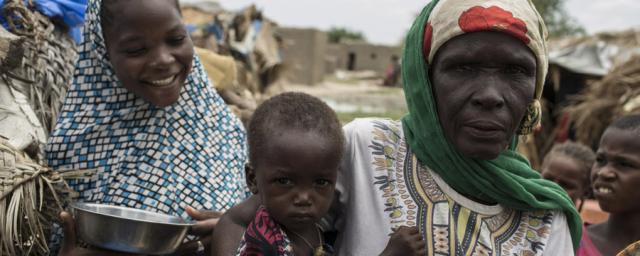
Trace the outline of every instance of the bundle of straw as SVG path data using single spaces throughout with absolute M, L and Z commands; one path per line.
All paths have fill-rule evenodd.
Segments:
M 64 208 L 75 194 L 65 183 L 65 178 L 69 178 L 87 174 L 88 171 L 67 172 L 61 174 L 34 162 L 21 152 L 15 149 L 5 140 L 0 137 L 0 249 L 0 255 L 46 255 L 49 251 L 47 244 L 51 234 L 51 230 L 59 212 Z
M 49 254 L 48 243 L 53 225 L 58 218 L 58 214 L 74 195 L 73 191 L 65 184 L 65 179 L 87 174 L 87 171 L 72 171 L 61 174 L 42 165 L 41 154 L 27 154 L 12 147 L 5 138 L 0 138 L 0 255 L 45 255 Z M 0 80 L 15 90 L 27 96 L 31 108 L 35 111 L 37 118 L 48 133 L 53 129 L 74 70 L 74 64 L 77 56 L 75 44 L 61 24 L 56 25 L 49 19 L 35 10 L 32 1 L 14 0 L 4 0 L 1 14 L 9 23 L 9 31 L 23 40 L 24 58 L 20 65 L 5 69 L 0 69 Z
M 75 62 L 77 55 L 75 44 L 72 39 L 64 30 L 68 29 L 62 24 L 55 25 L 50 19 L 36 11 L 33 6 L 27 6 L 23 0 L 4 0 L 4 5 L 0 14 L 6 18 L 10 27 L 8 31 L 24 39 L 24 60 L 18 68 L 11 70 L 0 70 L 0 78 L 14 89 L 28 96 L 30 104 L 37 115 L 40 122 L 45 128 L 47 135 L 54 128 L 60 108 L 73 74 Z
M 569 115 L 576 132 L 576 139 L 580 142 L 593 147 L 596 147 L 602 134 L 608 125 L 616 119 L 622 116 L 640 112 L 640 56 L 635 56 L 625 63 L 616 67 L 613 71 L 601 80 L 590 85 L 582 92 L 572 99 L 572 104 L 563 110 Z
M 63 203 L 56 193 L 55 187 L 62 183 L 60 176 L 34 163 L 6 143 L 2 143 L 0 147 L 0 247 L 0 254 L 7 255 L 31 255 L 38 251 L 43 252 L 47 251 L 47 232 L 51 225 L 48 220 L 53 219 L 52 215 L 62 210 Z

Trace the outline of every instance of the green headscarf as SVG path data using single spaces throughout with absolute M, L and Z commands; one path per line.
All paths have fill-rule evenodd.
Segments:
M 573 203 L 565 191 L 555 183 L 542 179 L 539 173 L 532 169 L 527 159 L 515 151 L 518 135 L 514 135 L 512 145 L 493 160 L 485 160 L 473 159 L 462 155 L 446 140 L 439 122 L 428 71 L 429 67 L 423 52 L 423 46 L 425 27 L 433 10 L 440 1 L 434 0 L 423 9 L 414 23 L 407 37 L 402 66 L 402 74 L 409 113 L 402 120 L 406 138 L 412 150 L 420 161 L 441 176 L 446 183 L 460 193 L 474 196 L 482 201 L 495 202 L 506 207 L 525 211 L 554 209 L 563 211 L 566 215 L 573 242 L 574 250 L 578 248 L 581 237 L 582 221 Z

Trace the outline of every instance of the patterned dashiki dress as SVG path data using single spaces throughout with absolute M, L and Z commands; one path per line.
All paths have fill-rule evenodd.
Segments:
M 347 144 L 347 151 L 338 180 L 339 203 L 343 212 L 337 214 L 336 228 L 340 234 L 335 248 L 337 255 L 378 255 L 385 248 L 393 228 L 401 226 L 418 226 L 427 244 L 427 255 L 509 255 L 573 255 L 573 247 L 565 216 L 562 212 L 545 210 L 526 212 L 505 208 L 499 205 L 484 205 L 471 200 L 453 190 L 434 172 L 420 163 L 412 153 L 405 140 L 401 122 L 381 119 L 358 119 L 344 127 Z

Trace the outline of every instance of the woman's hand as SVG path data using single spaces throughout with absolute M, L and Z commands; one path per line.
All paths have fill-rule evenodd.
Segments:
M 190 229 L 189 234 L 197 236 L 199 237 L 195 240 L 184 244 L 179 247 L 175 255 L 195 255 L 199 248 L 200 247 L 204 247 L 205 255 L 211 255 L 211 246 L 212 242 L 211 240 L 214 229 L 223 213 L 214 211 L 200 210 L 196 210 L 191 207 L 187 207 L 186 211 L 193 219 L 197 221 L 195 225 Z
M 83 256 L 87 255 L 102 256 L 117 256 L 132 255 L 130 254 L 118 253 L 95 249 L 90 249 L 78 247 L 76 238 L 75 223 L 73 217 L 67 212 L 64 211 L 60 213 L 61 224 L 63 228 L 64 236 L 61 247 L 58 256 Z
M 401 226 L 392 234 L 390 239 L 385 249 L 381 254 L 381 256 L 387 256 L 422 255 L 426 255 L 426 244 L 419 231 L 417 227 L 411 227 Z

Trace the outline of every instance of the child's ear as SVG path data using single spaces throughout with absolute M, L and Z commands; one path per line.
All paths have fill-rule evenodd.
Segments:
M 247 186 L 248 186 L 252 194 L 258 194 L 258 190 L 255 172 L 255 170 L 250 164 L 246 164 L 245 167 L 245 174 Z

